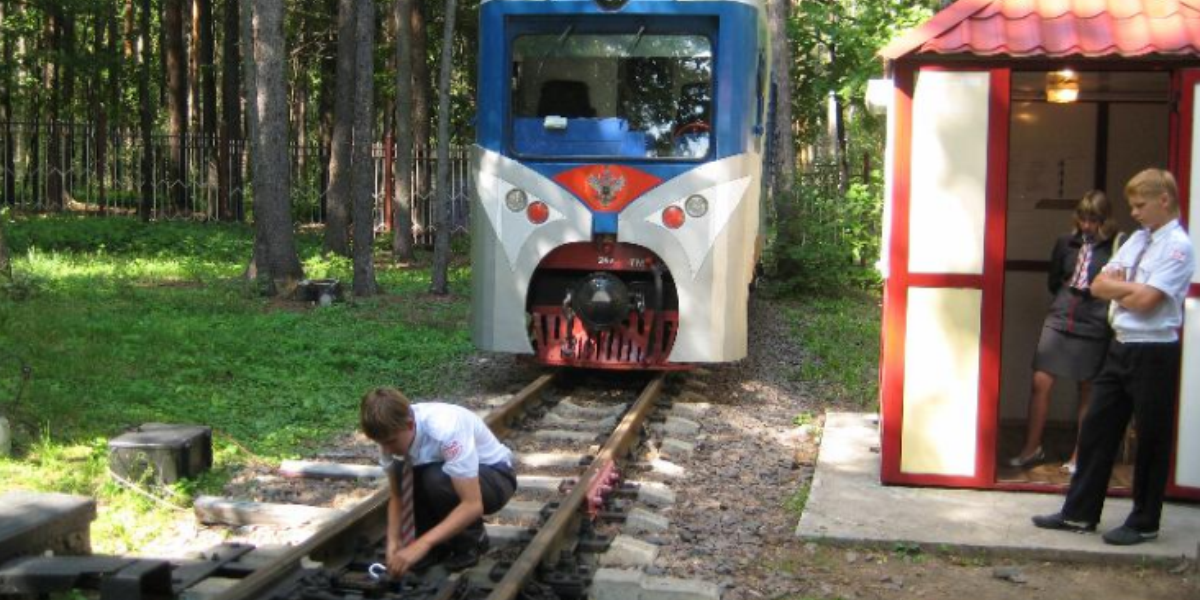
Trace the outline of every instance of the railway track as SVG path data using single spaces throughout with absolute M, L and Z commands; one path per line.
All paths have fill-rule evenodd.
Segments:
M 553 498 L 540 507 L 533 501 L 520 502 L 515 514 L 536 515 L 535 523 L 493 528 L 505 532 L 509 544 L 489 552 L 488 563 L 467 573 L 449 574 L 437 567 L 395 580 L 370 570 L 371 564 L 381 562 L 388 492 L 383 486 L 343 515 L 327 523 L 302 543 L 271 554 L 240 544 L 224 544 L 188 561 L 162 561 L 113 557 L 81 557 L 77 560 L 93 559 L 90 565 L 55 563 L 55 559 L 23 559 L 24 579 L 14 575 L 12 564 L 0 565 L 0 595 L 16 581 L 36 582 L 25 591 L 53 591 L 36 584 L 38 571 L 100 570 L 100 577 L 79 575 L 71 585 L 100 582 L 100 599 L 155 598 L 322 600 L 370 598 L 424 600 L 454 599 L 523 600 L 582 598 L 592 582 L 597 561 L 579 553 L 605 551 L 610 540 L 596 533 L 597 524 L 623 517 L 612 511 L 613 499 L 636 493 L 620 486 L 626 460 L 638 446 L 655 410 L 663 406 L 664 374 L 652 378 L 629 403 L 544 401 L 554 376 L 545 374 L 484 416 L 487 425 L 507 443 L 553 452 L 521 452 L 519 498 L 524 490 Z M 541 477 L 525 475 L 530 465 L 549 466 L 556 474 Z M 572 451 L 561 452 L 563 445 L 575 444 Z M 55 585 L 62 587 L 66 578 L 61 576 Z

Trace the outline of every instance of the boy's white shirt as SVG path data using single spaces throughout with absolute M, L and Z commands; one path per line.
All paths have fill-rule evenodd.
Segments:
M 1189 238 L 1176 218 L 1151 234 L 1145 227 L 1132 234 L 1106 266 L 1106 270 L 1115 267 L 1125 270 L 1129 269 L 1146 243 L 1150 244 L 1138 265 L 1137 272 L 1128 280 L 1151 286 L 1163 293 L 1167 298 L 1149 311 L 1140 313 L 1116 306 L 1112 325 L 1118 341 L 1125 343 L 1151 342 L 1158 343 L 1178 341 L 1178 331 L 1182 324 L 1183 306 L 1195 268 L 1194 250 Z
M 466 478 L 478 477 L 479 465 L 501 465 L 512 466 L 512 452 L 500 442 L 481 419 L 465 407 L 445 403 L 427 402 L 411 405 L 416 428 L 415 436 L 409 453 L 415 467 L 438 462 L 444 462 L 442 469 L 449 477 Z M 386 469 L 390 467 L 394 457 L 381 450 L 380 465 Z

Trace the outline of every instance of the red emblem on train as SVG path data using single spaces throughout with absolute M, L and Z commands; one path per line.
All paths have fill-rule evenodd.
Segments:
M 586 178 L 589 186 L 599 200 L 602 206 L 607 207 L 611 204 L 616 194 L 620 192 L 625 186 L 625 178 L 618 173 L 614 173 L 610 167 L 604 166 L 600 173 L 591 175 Z
M 596 212 L 618 212 L 633 201 L 662 182 L 660 178 L 636 168 L 619 165 L 585 165 L 565 171 L 555 176 L 554 180 L 580 199 Z

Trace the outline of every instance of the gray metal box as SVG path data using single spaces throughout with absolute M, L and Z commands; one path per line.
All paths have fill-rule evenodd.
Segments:
M 206 426 L 147 423 L 108 441 L 111 471 L 122 477 L 136 482 L 148 477 L 159 483 L 173 483 L 184 478 L 192 478 L 210 469 L 212 465 L 212 429 Z

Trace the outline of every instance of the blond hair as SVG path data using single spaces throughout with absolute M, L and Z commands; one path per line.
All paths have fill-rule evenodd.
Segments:
M 410 401 L 404 394 L 395 388 L 383 387 L 371 390 L 364 395 L 360 404 L 360 419 L 362 430 L 367 437 L 376 442 L 386 441 L 396 433 L 408 428 L 410 421 Z
M 1171 173 L 1163 169 L 1149 168 L 1137 173 L 1126 185 L 1124 194 L 1128 197 L 1156 198 L 1161 195 L 1166 195 L 1168 199 L 1168 206 L 1173 213 L 1178 215 L 1179 211 L 1178 194 L 1178 189 L 1175 179 Z
M 1073 233 L 1080 235 L 1080 224 L 1084 221 L 1096 221 L 1101 223 L 1099 230 L 1099 237 L 1103 240 L 1111 239 L 1117 230 L 1117 224 L 1112 212 L 1111 204 L 1105 193 L 1099 190 L 1091 190 L 1084 195 L 1075 207 L 1075 217 L 1076 225 Z

